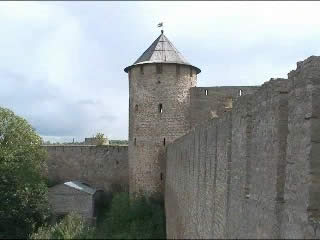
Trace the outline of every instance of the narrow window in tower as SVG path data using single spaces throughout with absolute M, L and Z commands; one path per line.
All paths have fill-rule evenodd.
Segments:
M 135 112 L 139 111 L 138 110 L 138 104 L 136 104 L 135 107 Z
M 140 72 L 143 76 L 144 72 L 144 68 L 143 67 L 145 66 L 141 65 L 140 66 Z
M 134 138 L 134 145 L 136 145 L 136 138 Z
M 163 144 L 165 147 L 166 143 L 166 138 L 164 138 L 163 140 Z
M 242 90 L 240 88 L 239 92 L 239 96 L 242 96 Z
M 206 88 L 205 90 L 205 94 L 207 97 L 208 93 L 208 90 Z
M 161 103 L 159 105 L 159 112 L 162 113 L 163 111 L 163 107 Z
M 160 173 L 160 179 L 162 182 L 163 178 L 163 173 Z
M 176 64 L 176 75 L 180 75 L 180 65 L 178 64 Z
M 190 65 L 190 77 L 192 77 L 193 72 L 192 71 L 192 67 Z
M 157 74 L 161 74 L 162 72 L 162 64 L 156 64 L 156 70 Z

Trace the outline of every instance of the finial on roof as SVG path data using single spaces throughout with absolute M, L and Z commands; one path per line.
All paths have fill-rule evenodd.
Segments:
M 157 26 L 157 27 L 161 27 L 162 28 L 161 33 L 162 35 L 163 33 L 163 22 L 160 22 Z

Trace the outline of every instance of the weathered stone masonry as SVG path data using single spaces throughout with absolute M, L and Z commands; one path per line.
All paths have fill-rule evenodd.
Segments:
M 189 112 L 190 106 L 190 88 L 196 86 L 197 75 L 201 70 L 188 63 L 174 47 L 170 41 L 162 33 L 138 59 L 134 64 L 124 69 L 128 73 L 129 83 L 129 140 L 128 144 L 129 156 L 129 187 L 130 193 L 158 194 L 162 195 L 164 191 L 165 173 L 165 148 L 167 144 L 189 132 L 190 128 Z
M 165 198 L 168 238 L 319 238 L 320 234 L 314 230 L 319 226 L 320 198 L 319 183 L 320 155 L 319 144 L 320 124 L 319 119 L 320 107 L 320 57 L 313 56 L 298 64 L 297 70 L 291 72 L 288 79 L 276 79 L 265 83 L 254 93 L 243 96 L 234 101 L 232 111 L 227 111 L 220 117 L 196 126 L 190 133 L 178 139 L 167 147 L 167 166 L 165 192 Z
M 224 86 L 220 87 L 192 87 L 190 90 L 190 107 L 189 111 L 190 117 L 190 124 L 192 127 L 202 122 L 211 120 L 211 119 L 222 115 L 226 111 L 230 110 L 232 107 L 232 103 L 240 97 L 247 94 L 251 94 L 256 91 L 260 87 L 256 86 Z
M 48 151 L 48 176 L 50 181 L 54 183 L 63 183 L 67 181 L 79 180 L 85 182 L 93 187 L 107 191 L 128 190 L 128 146 L 119 146 L 105 145 L 101 146 L 89 145 L 47 145 L 43 147 Z
M 187 66 L 181 66 L 179 75 L 177 77 L 175 64 L 162 64 L 163 74 L 156 74 L 156 64 L 147 64 L 143 66 L 144 68 L 144 75 L 140 71 L 140 66 L 133 67 L 130 71 L 130 77 L 129 81 L 130 91 L 130 101 L 129 110 L 130 114 L 129 121 L 129 160 L 130 192 L 163 192 L 165 168 L 165 148 L 167 144 L 187 133 L 190 129 L 188 116 L 190 103 L 189 88 L 195 86 L 196 82 L 196 76 L 195 71 L 190 78 L 190 68 Z

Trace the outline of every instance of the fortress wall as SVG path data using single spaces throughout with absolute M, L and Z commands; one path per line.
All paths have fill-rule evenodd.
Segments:
M 283 206 L 283 201 L 279 204 L 278 197 L 283 194 L 286 144 L 287 130 L 287 111 L 288 101 L 287 80 L 282 79 L 268 81 L 255 93 L 242 97 L 235 101 L 233 109 L 224 113 L 221 117 L 198 125 L 187 135 L 177 140 L 168 146 L 167 159 L 166 208 L 167 219 L 177 219 L 178 231 L 175 224 L 167 224 L 168 238 L 203 238 L 276 237 L 280 234 L 279 223 L 281 218 L 279 209 Z M 193 159 L 193 177 L 185 171 L 186 158 L 182 157 L 185 151 L 190 151 Z M 194 147 L 187 145 L 187 141 L 194 136 Z M 173 208 L 168 208 L 167 203 L 171 204 L 175 201 Z
M 194 181 L 198 176 L 197 172 L 199 168 L 195 164 L 193 160 L 194 155 L 196 154 L 195 149 L 197 149 L 194 134 L 188 134 L 175 143 L 177 147 L 170 147 L 173 145 L 169 145 L 166 153 L 177 160 L 172 162 L 167 162 L 168 165 L 167 170 L 169 171 L 166 178 L 165 197 L 165 201 L 167 212 L 166 223 L 168 229 L 175 229 L 169 235 L 175 238 L 184 238 L 190 234 L 194 234 L 197 230 L 194 228 L 198 226 L 197 217 L 194 215 L 198 212 L 193 209 L 197 206 L 195 201 L 197 192 L 196 185 Z M 195 221 L 186 221 L 190 219 Z M 197 235 L 193 235 L 191 236 L 198 237 Z
M 217 118 L 207 125 L 203 125 L 202 130 L 202 135 L 200 143 L 203 147 L 204 151 L 203 152 L 201 164 L 203 168 L 203 173 L 200 172 L 200 180 L 198 184 L 198 188 L 200 189 L 198 197 L 199 220 L 199 234 L 201 238 L 207 238 L 212 235 L 213 217 L 215 212 L 214 207 L 215 202 L 212 201 L 212 197 L 216 188 L 216 178 L 215 169 L 217 166 L 217 150 L 216 152 L 218 139 L 217 136 L 218 126 L 219 124 Z M 197 202 L 197 198 L 193 201 Z
M 278 79 L 267 82 L 255 93 L 239 98 L 234 104 L 232 111 L 228 111 L 218 118 L 197 126 L 187 135 L 178 139 L 168 146 L 167 158 L 166 205 L 167 220 L 177 221 L 177 225 L 167 224 L 168 237 L 201 238 L 310 238 L 319 239 L 320 219 L 320 75 L 320 57 L 313 56 L 297 64 L 297 69 L 288 74 L 289 79 Z M 189 150 L 192 161 L 188 166 L 188 157 L 183 157 Z
M 289 109 L 288 128 L 289 132 L 287 140 L 288 144 L 287 153 L 287 161 L 285 191 L 284 189 L 285 207 L 283 217 L 282 238 L 320 238 L 319 230 L 320 216 L 320 188 L 319 184 L 320 176 L 320 155 L 319 150 L 320 122 L 319 118 L 320 94 L 320 57 L 312 56 L 302 62 L 298 62 L 296 70 L 289 73 L 290 92 L 289 95 Z
M 231 121 L 231 113 L 227 113 L 220 119 L 214 119 L 210 121 L 209 125 L 204 124 L 196 126 L 190 133 L 178 139 L 167 147 L 167 171 L 165 193 L 166 216 L 167 222 L 167 238 L 209 238 L 213 236 L 222 238 L 225 234 L 226 211 L 228 188 L 226 181 L 228 177 L 228 171 L 226 163 L 230 157 L 231 131 L 224 131 L 230 129 Z
M 166 227 L 168 230 L 168 236 L 172 236 L 172 238 L 182 238 L 183 234 L 183 230 L 185 230 L 185 226 L 183 226 L 183 217 L 190 216 L 190 211 L 192 206 L 185 208 L 186 201 L 181 193 L 181 189 L 185 189 L 187 186 L 183 180 L 187 180 L 189 176 L 182 167 L 178 167 L 178 163 L 180 165 L 182 161 L 182 152 L 177 150 L 180 150 L 182 146 L 181 147 L 178 141 L 176 144 L 176 148 L 170 147 L 173 145 L 169 145 L 167 149 L 167 154 L 174 157 L 173 158 L 177 160 L 173 162 L 167 162 L 167 167 L 165 187 L 165 206 L 167 211 L 166 214 Z M 190 200 L 190 206 L 193 202 L 191 201 L 192 195 L 191 188 L 185 190 Z M 182 138 L 185 139 L 190 135 L 187 135 Z M 195 151 L 193 147 L 190 151 L 191 152 Z
M 202 223 L 207 227 L 207 231 L 202 236 L 207 238 L 213 235 L 214 214 L 216 207 L 216 202 L 212 200 L 216 190 L 217 176 L 217 162 L 218 164 L 217 154 L 218 138 L 219 124 L 218 119 L 213 119 L 209 124 L 207 128 L 207 140 L 206 145 L 207 149 L 206 158 L 206 169 L 207 169 L 205 182 L 205 186 L 206 192 L 205 191 L 206 200 L 205 204 L 203 209 L 202 209 L 205 217 Z
M 256 91 L 260 87 L 256 86 L 226 86 L 222 87 L 192 87 L 190 90 L 190 122 L 192 127 L 202 122 L 207 121 L 215 117 L 220 116 L 226 111 L 230 110 L 232 106 L 232 102 L 238 99 L 240 95 L 240 89 L 241 91 L 241 95 L 251 94 Z
M 48 172 L 49 180 L 54 183 L 61 183 L 72 180 L 81 180 L 96 188 L 100 188 L 106 191 L 114 191 L 119 189 L 120 186 L 123 189 L 128 189 L 128 146 L 119 146 L 105 145 L 101 146 L 83 145 L 44 145 L 44 147 L 48 153 Z
M 248 195 L 248 186 L 250 178 L 250 151 L 251 145 L 252 117 L 251 110 L 253 103 L 253 95 L 247 95 L 240 98 L 234 104 L 232 112 L 232 126 L 233 124 L 232 133 L 232 160 L 230 170 L 230 194 L 229 198 L 230 205 L 228 213 L 228 226 L 227 237 L 232 238 L 245 238 L 247 234 L 248 219 L 246 217 L 247 211 L 246 198 Z
M 248 238 L 279 238 L 281 222 L 280 216 L 283 205 L 283 180 L 280 176 L 284 176 L 285 163 L 286 141 L 287 136 L 288 100 L 287 80 L 283 79 L 278 79 L 269 81 L 261 86 L 260 90 L 253 94 L 254 103 L 251 107 L 252 125 L 251 131 L 250 160 L 248 191 L 246 214 L 248 220 L 246 232 Z
M 227 112 L 218 120 L 217 133 L 217 143 L 216 148 L 217 154 L 216 158 L 215 181 L 215 190 L 213 194 L 214 202 L 214 208 L 212 234 L 215 238 L 226 238 L 227 214 L 227 210 L 229 203 L 229 192 L 230 194 L 228 183 L 230 171 L 231 151 L 231 144 L 232 116 L 232 112 Z

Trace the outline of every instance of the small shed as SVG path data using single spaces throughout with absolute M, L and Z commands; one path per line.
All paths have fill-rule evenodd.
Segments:
M 102 191 L 95 189 L 84 183 L 80 181 L 70 181 L 62 184 L 59 184 L 49 188 L 49 202 L 54 215 L 58 216 L 62 216 L 72 212 L 78 213 L 80 215 L 89 220 L 94 220 L 96 216 L 96 203 L 100 200 Z

